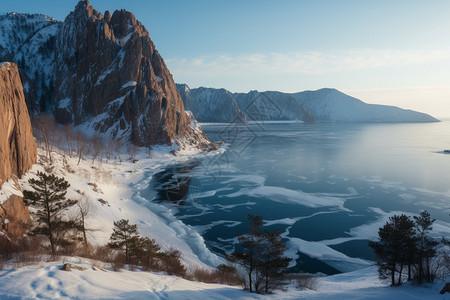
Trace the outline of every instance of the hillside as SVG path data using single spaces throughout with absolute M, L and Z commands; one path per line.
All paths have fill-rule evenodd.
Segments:
M 248 121 L 263 121 L 296 120 L 308 123 L 315 122 L 343 122 L 366 123 L 391 123 L 414 122 L 434 122 L 438 120 L 426 114 L 392 106 L 368 104 L 360 100 L 345 94 L 335 89 L 326 88 L 315 91 L 307 91 L 295 93 L 285 93 L 273 91 L 262 92 L 254 91 L 247 93 L 232 93 L 224 89 L 204 88 L 190 89 L 185 85 L 176 85 L 179 90 L 189 89 L 189 93 L 180 93 L 185 104 L 201 122 L 230 122 L 221 115 L 235 115 L 234 111 L 238 110 L 243 113 Z

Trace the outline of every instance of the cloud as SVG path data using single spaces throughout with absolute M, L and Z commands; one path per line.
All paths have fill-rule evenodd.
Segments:
M 195 76 L 236 76 L 260 74 L 289 74 L 320 75 L 351 71 L 369 70 L 374 68 L 407 66 L 425 63 L 433 63 L 445 61 L 450 61 L 450 50 L 421 50 L 413 51 L 391 50 L 348 50 L 336 52 L 323 52 L 313 51 L 309 52 L 267 53 L 244 54 L 235 56 L 226 54 L 222 55 L 197 57 L 192 59 L 178 58 L 167 59 L 166 61 L 173 73 L 180 77 Z

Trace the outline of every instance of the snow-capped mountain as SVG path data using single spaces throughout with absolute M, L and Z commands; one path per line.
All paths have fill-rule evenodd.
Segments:
M 185 111 L 182 101 L 168 68 L 156 49 L 146 29 L 131 13 L 124 10 L 117 10 L 112 14 L 108 11 L 103 15 L 95 10 L 88 1 L 84 0 L 78 3 L 74 11 L 69 14 L 62 23 L 45 16 L 11 13 L 0 17 L 0 40 L 5 42 L 0 49 L 0 59 L 17 62 L 20 68 L 29 109 L 35 113 L 44 111 L 53 113 L 59 123 L 70 123 L 83 126 L 108 135 L 114 138 L 131 140 L 135 145 L 144 146 L 156 144 L 171 144 L 175 142 L 182 147 L 191 145 L 204 149 L 217 148 L 206 137 L 191 114 Z
M 13 61 L 17 63 L 20 69 L 20 73 L 29 110 L 36 112 L 44 109 L 51 102 L 43 100 L 51 97 L 50 93 L 53 88 L 55 63 L 54 58 L 55 49 L 54 44 L 55 35 L 61 23 L 47 16 L 39 14 L 26 14 L 11 13 L 0 15 L 0 61 Z
M 436 122 L 438 120 L 427 114 L 409 110 L 407 110 L 392 106 L 382 105 L 368 104 L 358 99 L 345 94 L 335 89 L 325 88 L 315 91 L 308 91 L 292 94 L 298 103 L 302 103 L 306 107 L 315 115 L 318 121 L 323 122 L 395 122 Z
M 199 121 L 206 122 L 239 122 L 246 123 L 246 116 L 240 109 L 232 93 L 224 89 L 218 89 L 200 88 L 191 90 L 186 84 L 176 84 L 178 90 L 183 100 L 186 109 L 193 112 L 195 116 Z
M 220 122 L 224 121 L 221 115 L 224 112 L 230 112 L 236 110 L 234 103 L 237 103 L 239 110 L 244 113 L 248 121 L 273 120 L 297 120 L 307 122 L 368 122 L 372 123 L 381 122 L 434 122 L 439 121 L 428 114 L 407 110 L 392 106 L 368 104 L 360 100 L 345 94 L 335 89 L 326 88 L 315 91 L 307 91 L 296 93 L 285 93 L 274 91 L 261 92 L 253 91 L 246 93 L 232 93 L 224 89 L 204 88 L 190 89 L 184 85 L 177 85 L 184 102 L 199 120 L 205 122 Z M 180 92 L 186 88 L 190 91 L 187 93 Z M 217 113 L 217 107 L 220 107 L 220 113 Z

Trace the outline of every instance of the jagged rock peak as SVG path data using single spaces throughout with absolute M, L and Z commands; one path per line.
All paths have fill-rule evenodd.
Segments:
M 101 16 L 93 7 L 88 0 L 81 0 L 83 1 L 79 1 L 75 8 L 74 13 L 77 15 L 84 14 L 82 13 L 87 13 L 86 15 L 89 19 L 92 15 L 97 16 Z
M 186 113 L 180 96 L 170 73 L 164 61 L 155 48 L 148 32 L 132 13 L 122 10 L 117 10 L 111 15 L 108 11 L 105 18 L 93 8 L 88 1 L 80 1 L 73 12 L 66 18 L 56 37 L 56 104 L 55 115 L 58 122 L 65 123 L 73 122 L 77 125 L 86 125 L 117 138 L 125 138 L 140 146 L 165 143 L 170 145 L 175 141 L 183 145 L 182 140 L 203 146 L 212 145 L 198 126 L 194 126 L 195 119 Z

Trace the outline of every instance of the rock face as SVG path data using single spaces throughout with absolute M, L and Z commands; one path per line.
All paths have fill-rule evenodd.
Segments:
M 7 53 L 22 65 L 25 72 L 38 91 L 34 92 L 30 82 L 29 107 L 43 111 L 52 111 L 59 123 L 71 123 L 91 128 L 117 139 L 131 140 L 135 145 L 146 146 L 157 144 L 172 144 L 176 142 L 180 147 L 195 146 L 206 150 L 215 149 L 216 145 L 208 140 L 202 130 L 197 125 L 193 116 L 185 112 L 183 103 L 168 69 L 149 36 L 148 32 L 132 13 L 122 10 L 116 11 L 112 14 L 107 11 L 104 16 L 95 10 L 88 1 L 80 1 L 75 8 L 62 23 L 40 15 L 27 15 L 23 18 L 30 21 L 22 36 L 28 37 L 6 45 L 0 54 Z M 20 49 L 29 49 L 33 48 L 47 54 L 45 64 L 38 69 L 32 57 L 37 55 Z M 14 25 L 18 23 L 16 15 L 9 14 L 3 22 L 0 18 L 0 23 L 8 21 Z M 39 99 L 32 101 L 34 93 Z M 3 34 L 0 25 L 0 39 Z M 32 70 L 38 70 L 31 75 Z
M 37 154 L 35 142 L 32 133 L 30 120 L 25 102 L 22 86 L 17 66 L 12 63 L 2 63 L 0 66 L 0 107 L 2 108 L 0 112 L 0 185 L 14 175 L 21 177 L 36 161 Z
M 1 63 L 0 68 L 0 109 L 0 189 L 4 182 L 10 178 L 21 177 L 36 162 L 37 154 L 35 142 L 32 133 L 30 120 L 25 102 L 23 91 L 18 69 L 16 65 L 12 63 Z M 28 209 L 24 204 L 22 199 L 19 195 L 12 194 L 4 201 L 0 199 L 0 220 L 2 229 L 7 231 L 11 236 L 18 236 L 24 233 L 27 226 L 31 221 Z M 16 183 L 15 188 L 20 195 L 20 186 Z

